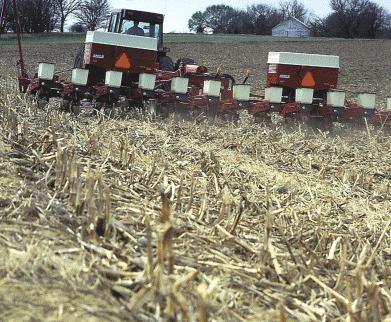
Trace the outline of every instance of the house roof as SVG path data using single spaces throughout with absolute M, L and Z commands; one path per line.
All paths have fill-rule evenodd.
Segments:
M 311 28 L 305 24 L 305 23 L 294 17 L 290 17 L 288 18 L 271 29 L 273 30 L 280 26 L 284 24 L 288 21 L 291 20 L 295 21 L 299 23 L 303 26 L 309 30 Z

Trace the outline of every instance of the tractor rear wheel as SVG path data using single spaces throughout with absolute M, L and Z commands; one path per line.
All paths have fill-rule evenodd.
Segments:
M 74 68 L 82 68 L 84 64 L 84 57 L 85 51 L 85 47 L 84 45 L 80 47 L 79 47 L 76 53 L 74 64 Z
M 168 71 L 173 72 L 174 70 L 174 64 L 172 60 L 169 56 L 161 56 L 157 58 L 160 66 L 160 70 L 164 71 Z

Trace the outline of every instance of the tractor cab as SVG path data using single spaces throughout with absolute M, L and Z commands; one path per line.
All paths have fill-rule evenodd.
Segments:
M 107 28 L 107 32 L 143 37 L 148 37 L 157 39 L 158 50 L 163 50 L 163 28 L 164 16 L 161 14 L 146 12 L 132 10 L 126 9 L 119 10 L 113 11 L 110 17 Z
M 164 16 L 160 14 L 124 9 L 113 11 L 109 19 L 106 30 L 102 31 L 99 30 L 87 32 L 85 43 L 81 48 L 76 56 L 74 67 L 88 69 L 90 73 L 89 79 L 98 83 L 104 79 L 106 71 L 118 71 L 125 74 L 124 79 L 128 79 L 137 80 L 140 73 L 152 73 L 156 68 L 167 71 L 174 71 L 174 65 L 170 57 L 166 56 L 169 49 L 163 46 L 163 26 Z

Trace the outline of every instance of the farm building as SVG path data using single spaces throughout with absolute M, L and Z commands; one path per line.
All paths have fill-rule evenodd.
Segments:
M 275 37 L 309 37 L 310 35 L 310 28 L 305 24 L 299 20 L 293 17 L 291 17 L 276 26 L 272 29 L 272 36 Z

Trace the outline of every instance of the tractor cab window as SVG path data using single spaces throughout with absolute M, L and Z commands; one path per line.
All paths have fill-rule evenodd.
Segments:
M 160 39 L 160 25 L 156 24 L 129 20 L 123 20 L 122 25 L 121 32 L 126 34 L 138 36 L 151 37 Z
M 119 23 L 120 19 L 119 14 L 113 14 L 110 19 L 108 30 L 110 32 L 116 32 L 118 23 Z

